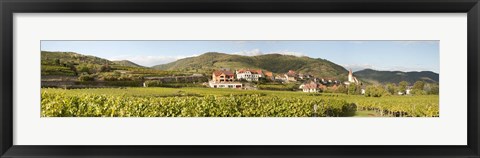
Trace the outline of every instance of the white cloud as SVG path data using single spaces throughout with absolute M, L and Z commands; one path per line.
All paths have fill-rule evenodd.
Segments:
M 189 57 L 197 56 L 199 55 L 183 56 L 139 56 L 123 55 L 125 56 L 120 56 L 109 58 L 109 60 L 128 60 L 140 65 L 145 66 L 152 66 L 160 64 L 164 64 L 176 61 L 177 60 Z
M 286 50 L 284 51 L 270 52 L 266 54 L 276 54 L 291 55 L 301 57 L 305 56 L 306 55 L 300 52 L 295 52 Z
M 374 66 L 369 64 L 352 64 L 350 65 L 346 64 L 341 66 L 345 67 L 348 70 L 352 69 L 353 72 L 362 70 L 367 69 L 374 69 Z
M 238 52 L 231 53 L 234 54 L 248 56 L 254 56 L 261 55 L 265 54 L 263 53 L 258 49 L 253 49 L 253 50 Z

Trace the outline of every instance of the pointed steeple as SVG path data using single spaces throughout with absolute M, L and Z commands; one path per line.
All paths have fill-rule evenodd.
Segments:
M 353 77 L 352 71 L 350 68 L 348 76 L 348 82 L 354 82 Z

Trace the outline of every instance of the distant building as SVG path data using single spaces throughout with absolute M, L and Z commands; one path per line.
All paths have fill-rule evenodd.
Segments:
M 231 72 L 225 69 L 221 70 L 218 70 L 213 72 L 212 75 L 212 80 L 208 83 L 210 87 L 215 88 L 241 88 L 243 87 L 241 83 L 237 82 L 233 82 L 235 81 L 234 73 Z
M 356 77 L 354 77 L 351 68 L 349 71 L 348 77 L 348 81 L 347 81 L 343 83 L 347 85 L 354 83 L 352 84 L 357 84 L 358 86 L 359 82 Z
M 275 79 L 272 72 L 265 71 L 264 75 L 267 80 L 269 80 L 273 81 Z
M 289 72 L 284 75 L 286 79 L 287 82 L 296 82 L 297 80 L 297 75 L 295 71 L 291 70 L 289 70 Z
M 320 84 L 315 83 L 317 82 L 311 81 L 310 82 L 302 84 L 299 88 L 302 89 L 303 92 L 307 92 L 312 93 L 319 92 L 320 88 Z
M 276 75 L 274 79 L 278 81 L 285 82 L 287 81 L 287 77 L 286 77 L 283 75 Z
M 411 88 L 413 88 L 409 86 L 408 88 L 407 86 L 407 90 L 406 88 L 405 93 L 400 91 L 399 90 L 398 95 L 410 95 L 411 93 Z
M 213 81 L 209 82 L 209 86 L 212 88 L 243 88 L 242 83 L 238 82 L 211 82 Z
M 303 80 L 304 79 L 308 79 L 313 78 L 313 75 L 300 73 L 296 76 L 298 76 L 298 78 Z
M 245 79 L 243 80 L 250 81 L 258 81 L 260 77 L 264 77 L 263 76 L 262 70 L 245 70 L 241 69 L 236 71 L 236 76 L 238 80 Z
M 219 71 L 214 71 L 212 74 L 212 81 L 215 82 L 233 82 L 235 80 L 234 75 L 232 72 L 223 70 L 217 70 Z

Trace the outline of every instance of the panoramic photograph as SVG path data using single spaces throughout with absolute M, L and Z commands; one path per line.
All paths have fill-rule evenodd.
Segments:
M 411 40 L 391 40 L 363 41 L 337 40 L 333 41 L 319 40 L 195 40 L 121 40 L 117 41 L 79 40 L 43 40 L 41 44 L 41 117 L 439 117 L 439 58 L 439 41 Z

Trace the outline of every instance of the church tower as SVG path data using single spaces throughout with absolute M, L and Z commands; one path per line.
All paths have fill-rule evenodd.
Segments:
M 351 68 L 349 71 L 348 78 L 348 82 L 353 83 L 354 81 L 353 76 Z

